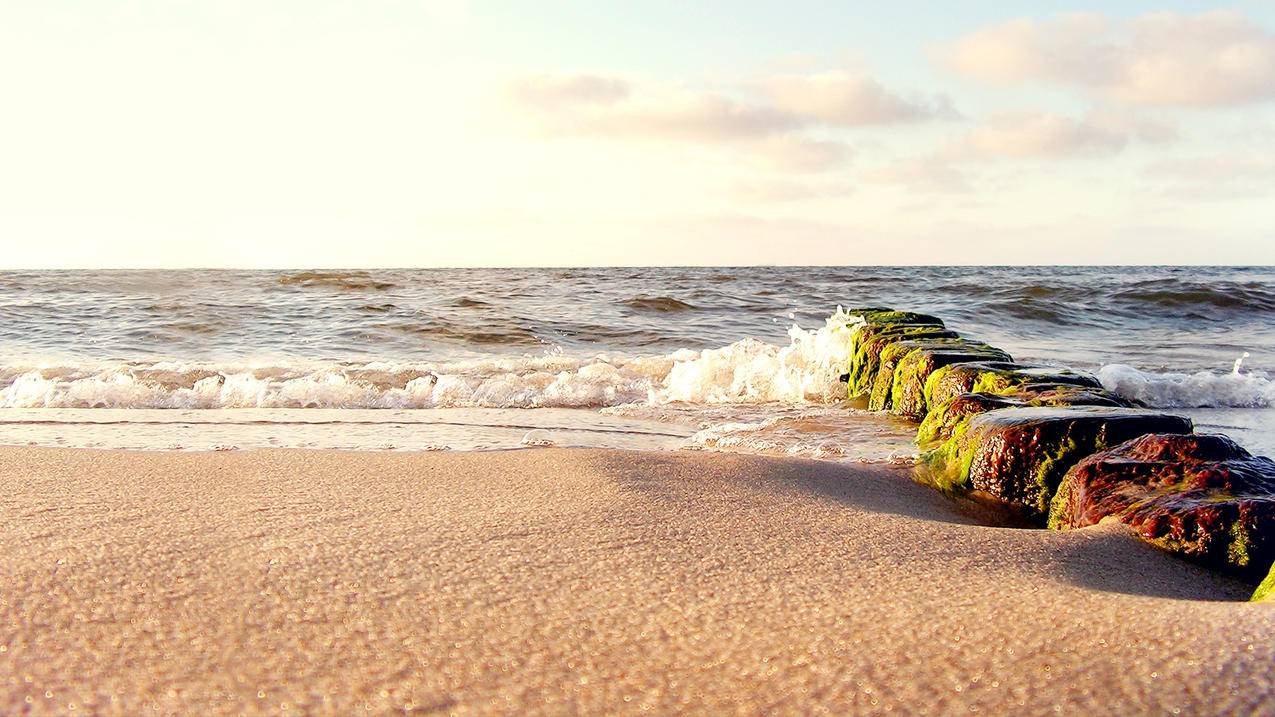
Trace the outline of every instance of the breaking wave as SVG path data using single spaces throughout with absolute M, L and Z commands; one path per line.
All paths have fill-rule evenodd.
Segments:
M 1242 359 L 1237 361 L 1235 369 L 1228 373 L 1204 371 L 1193 373 L 1148 373 L 1120 363 L 1105 365 L 1098 371 L 1098 378 L 1106 389 L 1154 408 L 1266 408 L 1275 406 L 1275 382 L 1263 372 L 1244 372 L 1240 370 Z
M 844 387 L 838 380 L 851 355 L 850 317 L 839 310 L 817 331 L 791 327 L 788 346 L 779 346 L 748 338 L 721 348 L 698 351 L 686 349 L 663 355 L 636 356 L 601 354 L 581 358 L 556 352 L 540 356 L 500 357 L 444 362 L 332 362 L 312 361 L 253 364 L 157 362 L 33 365 L 11 365 L 0 368 L 0 408 L 375 408 L 493 407 L 497 408 L 602 407 L 636 403 L 825 403 L 842 398 Z

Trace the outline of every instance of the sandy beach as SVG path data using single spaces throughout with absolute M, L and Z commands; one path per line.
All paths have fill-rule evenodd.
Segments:
M 487 453 L 349 453 L 321 451 L 149 452 L 0 448 L 0 713 L 155 714 L 547 713 L 1254 714 L 1275 712 L 1275 605 L 1243 603 L 1249 588 L 1159 553 L 1109 524 L 1066 533 L 989 527 L 897 469 L 710 453 L 543 449 Z

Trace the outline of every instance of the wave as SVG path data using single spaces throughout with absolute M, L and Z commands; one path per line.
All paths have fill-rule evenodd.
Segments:
M 640 310 L 662 312 L 678 312 L 695 310 L 696 307 L 688 303 L 670 297 L 660 296 L 649 296 L 642 293 L 620 303 L 632 308 Z
M 1275 382 L 1263 372 L 1240 372 L 1241 359 L 1230 374 L 1205 371 L 1193 373 L 1148 373 L 1123 364 L 1104 365 L 1097 373 L 1104 388 L 1153 408 L 1266 408 L 1275 406 Z
M 792 326 L 786 347 L 747 338 L 718 349 L 697 351 L 686 349 L 663 355 L 634 356 L 599 354 L 583 358 L 554 353 L 539 356 L 499 357 L 436 363 L 386 362 L 344 363 L 310 361 L 252 365 L 178 362 L 21 365 L 0 367 L 0 408 L 277 408 L 602 407 L 636 403 L 827 403 L 841 398 L 845 388 L 838 380 L 852 353 L 849 317 L 839 310 L 818 331 Z
M 278 278 L 278 284 L 283 285 L 294 285 L 306 288 L 326 288 L 355 291 L 360 290 L 384 290 L 398 287 L 394 283 L 376 279 L 368 272 L 362 271 L 328 272 L 320 271 L 306 271 L 293 274 L 287 274 Z
M 1166 308 L 1197 307 L 1267 312 L 1275 311 L 1275 294 L 1265 288 L 1245 287 L 1237 285 L 1213 286 L 1187 284 L 1170 287 L 1160 288 L 1131 289 L 1114 293 L 1112 297 L 1113 302 L 1141 303 Z
M 438 318 L 419 321 L 403 321 L 372 324 L 368 328 L 422 337 L 437 341 L 464 344 L 511 346 L 527 346 L 544 345 L 548 342 L 539 336 L 533 328 L 518 320 L 506 319 L 484 321 L 475 328 Z

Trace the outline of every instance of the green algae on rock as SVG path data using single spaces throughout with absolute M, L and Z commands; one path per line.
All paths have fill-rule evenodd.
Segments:
M 923 347 L 908 353 L 899 361 L 893 376 L 890 403 L 895 413 L 918 420 L 926 416 L 929 404 L 926 398 L 926 385 L 932 375 L 937 371 L 951 365 L 985 362 L 989 359 L 994 363 L 1008 363 L 1013 361 L 1007 352 L 980 343 L 972 343 L 966 346 L 934 347 Z
M 1013 391 L 1023 386 L 1038 385 L 1069 385 L 1097 389 L 1103 388 L 1098 379 L 1090 374 L 1065 368 L 1004 362 L 974 362 L 954 364 L 942 367 L 932 373 L 925 385 L 925 400 L 928 405 L 937 406 L 959 394 L 968 393 L 981 393 L 1002 394 Z
M 870 308 L 866 309 L 849 309 L 845 313 L 861 318 L 866 325 L 928 325 L 942 327 L 946 324 L 937 317 L 931 315 L 907 311 L 900 311 L 884 308 Z
M 1134 408 L 1131 403 L 1119 396 L 1103 389 L 1067 384 L 1025 384 L 1005 393 L 963 393 L 937 404 L 931 403 L 918 431 L 917 443 L 925 450 L 950 439 L 972 416 L 1001 408 L 1032 407 L 1095 406 L 1117 408 Z
M 1264 580 L 1258 586 L 1251 598 L 1251 602 L 1275 602 L 1275 564 L 1274 564 Z
M 1191 433 L 1192 425 L 1188 418 L 1143 410 L 1103 407 L 1078 406 L 1002 408 L 975 415 L 947 440 L 925 454 L 918 472 L 918 479 L 945 490 L 970 493 L 1018 508 L 1033 522 L 1044 523 L 1054 491 L 1069 467 L 1088 455 L 1147 433 Z
M 1066 473 L 1051 503 L 1048 527 L 1059 529 L 1084 527 L 1109 517 L 1131 526 L 1141 538 L 1163 549 L 1212 566 L 1227 569 L 1255 579 L 1265 575 L 1275 557 L 1275 461 L 1254 456 L 1227 437 L 1216 435 L 1148 434 L 1083 459 Z
M 903 359 L 913 352 L 922 349 L 930 349 L 964 355 L 964 361 L 987 360 L 1010 360 L 1008 354 L 985 343 L 959 338 L 922 338 L 897 341 L 886 346 L 881 351 L 875 376 L 869 396 L 868 409 L 873 410 L 889 410 L 893 407 L 892 399 L 896 371 Z
M 866 395 L 872 390 L 879 367 L 881 352 L 889 345 L 906 340 L 935 339 L 957 339 L 959 335 L 940 326 L 930 325 L 877 324 L 860 326 L 855 335 L 848 381 L 848 392 L 850 398 Z

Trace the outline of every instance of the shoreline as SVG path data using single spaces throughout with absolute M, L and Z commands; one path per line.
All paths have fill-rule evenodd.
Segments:
M 0 711 L 130 713 L 144 708 L 217 714 L 440 710 L 463 713 L 597 711 L 622 712 L 1006 712 L 1242 713 L 1275 710 L 1269 666 L 1275 662 L 1275 608 L 1244 602 L 1252 588 L 1158 551 L 1110 524 L 1064 532 L 988 527 L 898 469 L 724 453 L 574 449 L 412 453 L 269 449 L 217 452 L 166 452 L 0 447 L 3 640 Z

